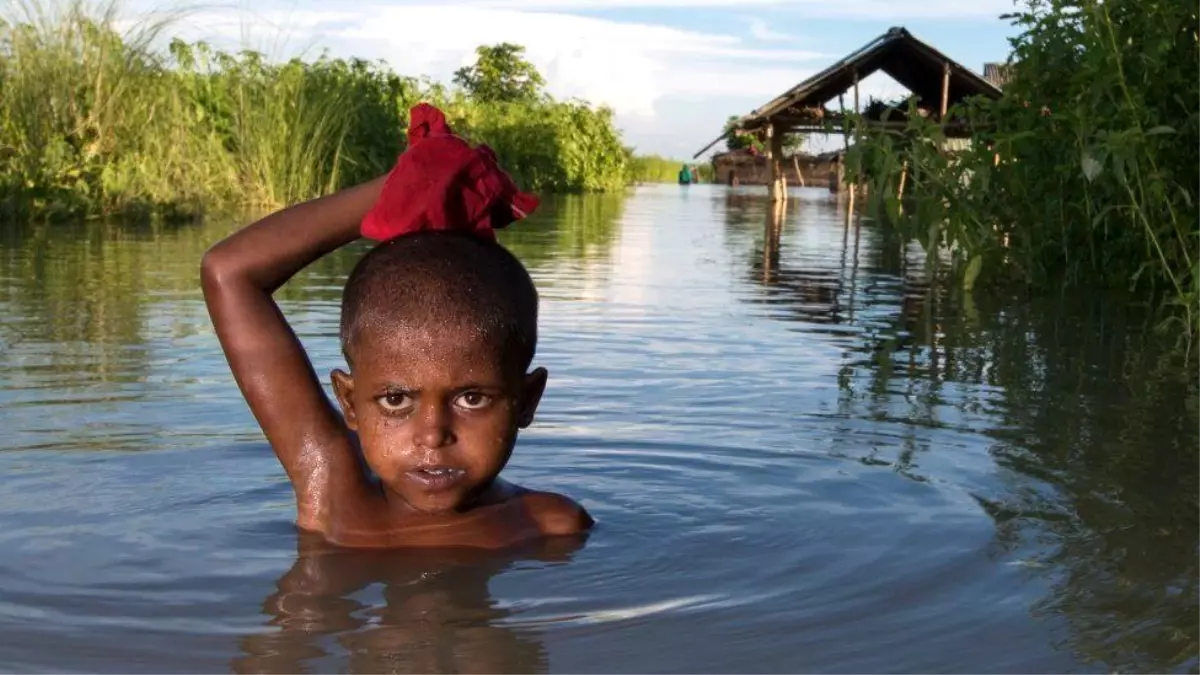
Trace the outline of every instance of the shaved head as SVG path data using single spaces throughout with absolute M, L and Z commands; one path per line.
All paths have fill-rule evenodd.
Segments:
M 512 368 L 519 368 L 522 374 L 529 366 L 536 350 L 538 298 L 533 282 L 523 265 L 499 243 L 482 239 L 467 233 L 445 231 L 410 234 L 379 244 L 358 262 L 347 281 L 343 294 L 340 336 L 344 355 L 353 370 L 355 353 L 371 347 L 370 343 L 402 330 L 418 329 L 449 339 L 484 340 Z

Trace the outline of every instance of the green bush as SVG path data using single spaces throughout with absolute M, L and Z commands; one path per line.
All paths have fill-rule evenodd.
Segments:
M 848 176 L 868 184 L 872 214 L 925 246 L 932 265 L 942 261 L 969 286 L 980 281 L 1018 280 L 1041 289 L 1065 283 L 1140 288 L 1154 295 L 1163 292 L 1182 312 L 1190 331 L 1199 327 L 1200 277 L 1200 212 L 1197 207 L 1200 172 L 1200 83 L 1195 73 L 1200 54 L 1197 5 L 1179 0 L 1086 0 L 1058 1 L 1030 0 L 1023 11 L 1011 17 L 1022 32 L 1013 40 L 1012 79 L 999 100 L 974 100 L 951 109 L 949 117 L 969 122 L 976 131 L 972 144 L 960 152 L 944 152 L 942 129 L 934 122 L 912 114 L 905 130 L 889 131 L 862 125 L 847 162 Z M 896 198 L 901 167 L 908 167 L 911 200 Z
M 116 32 L 114 5 L 95 13 L 80 0 L 42 6 L 31 0 L 15 7 L 0 23 L 0 207 L 6 213 L 52 218 L 125 212 L 193 213 L 212 203 L 242 203 L 274 208 L 316 196 L 386 173 L 404 148 L 409 109 L 420 100 L 443 106 L 455 130 L 474 142 L 491 144 L 504 166 L 525 189 L 541 192 L 599 192 L 623 189 L 629 176 L 630 153 L 623 147 L 610 110 L 576 101 L 557 101 L 544 94 L 497 100 L 398 75 L 379 62 L 327 58 L 274 63 L 252 50 L 230 55 L 202 43 L 171 42 L 167 55 L 154 52 L 149 45 L 166 30 L 167 22 L 143 23 L 124 35 Z

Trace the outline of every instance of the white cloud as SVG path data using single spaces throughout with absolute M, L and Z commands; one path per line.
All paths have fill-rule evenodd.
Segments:
M 514 9 L 527 11 L 552 9 L 578 11 L 633 8 L 641 9 L 648 8 L 683 8 L 765 6 L 783 6 L 788 4 L 790 0 L 462 0 L 461 4 L 476 7 L 484 7 Z
M 842 0 L 836 3 L 825 0 L 462 0 L 468 6 L 498 8 L 528 11 L 560 10 L 571 11 L 619 9 L 726 7 L 732 8 L 767 7 L 805 16 L 862 18 L 888 20 L 898 18 L 951 19 L 974 18 L 993 18 L 1014 8 L 1013 0 Z
M 790 20 L 803 12 L 832 12 L 847 15 L 870 14 L 874 18 L 901 11 L 944 12 L 950 0 L 845 0 L 838 4 L 809 0 L 541 0 L 464 0 L 451 6 L 429 4 L 431 1 L 318 4 L 313 0 L 223 0 L 232 4 L 203 6 L 170 31 L 187 39 L 205 39 L 225 49 L 254 48 L 278 58 L 326 48 L 334 55 L 386 60 L 399 73 L 428 76 L 448 83 L 455 69 L 472 62 L 476 46 L 506 41 L 526 46 L 526 55 L 546 77 L 550 93 L 560 97 L 576 97 L 613 107 L 629 141 L 644 151 L 686 156 L 717 134 L 727 115 L 744 113 L 769 100 L 842 55 L 806 50 L 803 40 L 772 30 L 784 23 L 769 24 L 755 15 L 725 29 L 733 31 L 748 24 L 749 36 L 690 30 L 667 25 L 614 20 L 600 16 L 572 14 L 572 10 L 641 6 L 671 7 L 772 5 L 771 16 Z M 1009 0 L 975 0 L 954 10 L 965 15 L 1008 4 Z M 868 79 L 863 82 L 863 97 L 877 86 Z M 785 48 L 772 48 L 768 43 L 789 40 Z M 892 89 L 880 89 L 878 95 L 893 95 Z
M 814 51 L 747 47 L 739 37 L 685 30 L 662 25 L 617 22 L 601 18 L 560 13 L 476 8 L 466 13 L 458 6 L 402 4 L 357 7 L 353 10 L 307 11 L 200 12 L 187 20 L 191 36 L 244 42 L 278 56 L 304 48 L 327 47 L 335 54 L 385 59 L 399 72 L 448 80 L 454 70 L 472 61 L 476 46 L 504 41 L 525 45 L 527 58 L 546 76 L 549 92 L 562 97 L 577 97 L 612 107 L 620 115 L 653 116 L 655 101 L 666 95 L 733 92 L 767 95 L 786 87 L 798 71 L 786 64 L 830 60 L 829 56 Z M 735 62 L 770 62 L 739 69 Z
M 763 19 L 758 17 L 745 17 L 751 36 L 757 40 L 769 42 L 776 41 L 787 41 L 795 39 L 795 37 L 786 33 L 778 32 L 772 29 L 768 23 Z

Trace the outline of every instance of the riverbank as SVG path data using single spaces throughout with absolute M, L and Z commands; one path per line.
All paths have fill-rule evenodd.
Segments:
M 624 144 L 611 110 L 576 101 L 558 101 L 536 86 L 507 93 L 502 72 L 498 85 L 449 86 L 395 73 L 383 63 L 325 57 L 274 64 L 257 52 L 226 53 L 203 43 L 168 40 L 170 23 L 145 21 L 119 33 L 115 4 L 97 12 L 78 0 L 15 8 L 0 26 L 0 199 L 0 212 L 10 217 L 53 219 L 113 215 L 193 216 L 211 206 L 235 204 L 272 208 L 311 198 L 386 172 L 404 147 L 409 108 L 424 100 L 443 108 L 455 130 L 474 143 L 491 144 L 514 179 L 526 189 L 542 193 L 612 192 L 638 181 L 657 180 L 660 158 L 639 158 Z M 480 58 L 506 58 L 505 67 L 532 70 L 516 45 L 480 49 Z M 165 53 L 152 45 L 170 43 Z M 534 85 L 542 80 L 533 69 Z

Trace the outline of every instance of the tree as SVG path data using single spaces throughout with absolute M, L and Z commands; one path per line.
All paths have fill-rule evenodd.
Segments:
M 507 42 L 491 46 L 481 46 L 476 49 L 477 60 L 474 65 L 460 69 L 455 73 L 454 82 L 475 99 L 488 102 L 510 102 L 535 100 L 539 97 L 545 81 L 534 65 L 523 58 L 525 47 Z

